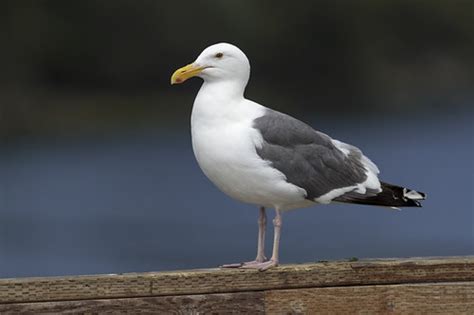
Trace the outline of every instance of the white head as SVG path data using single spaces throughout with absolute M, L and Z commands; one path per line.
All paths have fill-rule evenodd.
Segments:
M 250 73 L 250 64 L 248 59 L 244 53 L 236 46 L 226 43 L 220 43 L 208 47 L 202 52 L 194 62 L 175 71 L 171 78 L 171 84 L 178 84 L 183 82 L 192 77 L 197 76 L 203 78 L 205 82 L 234 81 L 240 85 L 246 86 Z

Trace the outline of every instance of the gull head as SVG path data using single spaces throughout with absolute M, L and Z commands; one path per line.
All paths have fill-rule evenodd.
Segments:
M 250 72 L 250 64 L 248 59 L 244 53 L 237 47 L 231 44 L 225 43 L 219 43 L 208 47 L 200 54 L 194 62 L 175 71 L 171 78 L 171 84 L 177 84 L 182 83 L 188 79 L 196 76 L 201 77 L 205 82 L 226 81 L 235 81 L 246 84 L 249 78 Z

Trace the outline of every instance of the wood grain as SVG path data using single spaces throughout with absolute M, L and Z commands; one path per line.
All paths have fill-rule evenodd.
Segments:
M 82 314 L 86 313 L 135 314 L 326 314 L 474 314 L 474 256 L 457 257 L 368 260 L 352 262 L 342 261 L 283 266 L 263 272 L 233 269 L 210 269 L 166 272 L 134 273 L 118 275 L 101 275 L 12 279 L 0 279 L 0 314 Z
M 154 297 L 110 299 L 88 300 L 29 303 L 0 304 L 0 314 L 82 314 L 87 313 L 110 314 L 264 314 L 264 292 L 241 292 L 239 293 L 230 293 L 199 295 L 170 296 Z
M 265 293 L 265 311 L 269 314 L 474 314 L 474 282 L 460 282 L 458 283 L 412 284 L 394 285 L 382 285 L 339 287 L 315 288 L 283 290 L 272 290 Z
M 175 295 L 186 295 L 243 292 L 268 290 L 340 286 L 441 282 L 474 281 L 474 256 L 461 257 L 393 259 L 394 260 L 368 260 L 353 262 L 334 262 L 292 265 L 286 265 L 263 272 L 253 270 L 227 269 L 208 269 L 184 271 L 139 273 L 116 275 L 102 275 L 12 279 L 0 279 L 0 303 L 29 302 L 93 299 L 120 298 Z
M 198 295 L 171 296 L 113 299 L 48 302 L 32 303 L 16 303 L 0 305 L 0 314 L 43 314 L 47 313 L 76 314 L 90 313 L 109 314 L 240 314 L 420 314 L 472 314 L 474 310 L 474 282 L 458 282 L 455 283 L 381 285 L 315 288 L 250 292 Z

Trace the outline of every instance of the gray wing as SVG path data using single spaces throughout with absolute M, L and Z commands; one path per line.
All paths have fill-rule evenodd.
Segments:
M 264 115 L 256 119 L 253 125 L 262 135 L 264 141 L 261 148 L 257 148 L 257 152 L 260 157 L 271 162 L 273 166 L 284 174 L 289 182 L 307 190 L 307 199 L 313 200 L 335 189 L 351 186 L 365 181 L 367 177 L 365 168 L 362 162 L 362 153 L 356 147 L 348 146 L 350 154 L 345 154 L 335 146 L 330 137 L 313 129 L 308 125 L 288 115 L 268 109 Z

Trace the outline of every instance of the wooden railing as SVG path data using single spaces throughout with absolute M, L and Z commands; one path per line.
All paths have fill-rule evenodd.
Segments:
M 402 313 L 421 314 L 474 314 L 474 256 L 452 257 L 394 259 L 380 259 L 356 261 L 338 261 L 293 265 L 284 265 L 264 272 L 238 269 L 207 269 L 180 271 L 35 278 L 0 279 L 0 314 L 17 313 L 30 313 L 34 314 L 71 312 L 76 313 L 162 313 L 199 314 L 236 312 L 250 314 L 295 314 L 358 314 Z

